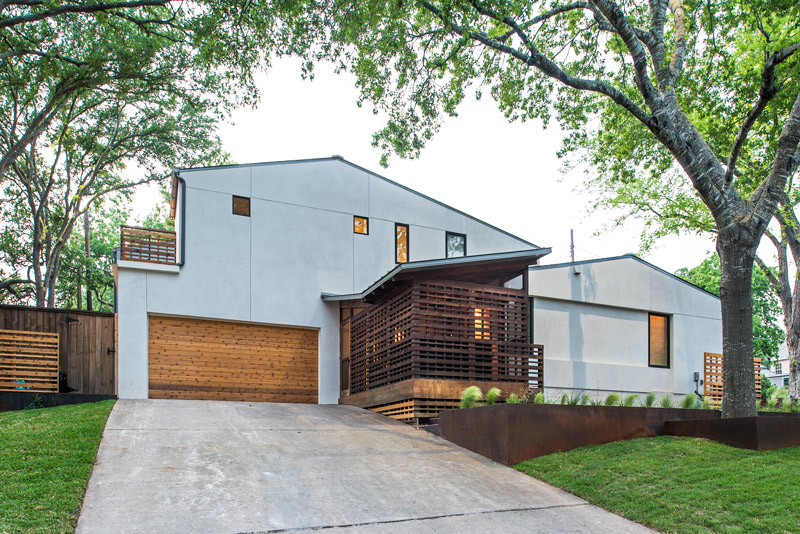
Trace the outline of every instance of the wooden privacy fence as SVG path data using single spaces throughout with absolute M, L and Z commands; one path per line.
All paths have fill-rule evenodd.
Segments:
M 55 333 L 46 333 L 5 330 L 0 330 L 0 391 L 53 392 L 58 392 L 59 356 L 59 335 Z
M 161 230 L 127 226 L 121 226 L 120 260 L 145 262 L 163 264 L 176 264 L 176 233 L 172 231 Z
M 58 346 L 57 373 L 66 375 L 66 385 L 77 393 L 115 395 L 115 365 L 116 361 L 114 315 L 109 313 L 2 305 L 0 309 L 0 330 L 22 331 L 29 334 L 46 333 L 57 335 L 59 340 Z
M 710 399 L 712 407 L 717 408 L 721 406 L 723 393 L 723 355 L 716 353 L 704 353 L 704 396 Z M 761 398 L 761 358 L 754 358 L 755 380 L 756 397 Z

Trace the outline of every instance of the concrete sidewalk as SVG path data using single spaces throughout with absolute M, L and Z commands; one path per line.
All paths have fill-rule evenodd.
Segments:
M 309 405 L 195 401 L 119 400 L 113 410 L 105 430 L 78 523 L 77 534 L 190 532 L 234 534 L 248 532 L 302 532 L 323 528 L 330 533 L 440 533 L 461 531 L 635 533 L 652 531 L 589 504 L 579 498 L 469 452 L 428 433 L 354 407 Z

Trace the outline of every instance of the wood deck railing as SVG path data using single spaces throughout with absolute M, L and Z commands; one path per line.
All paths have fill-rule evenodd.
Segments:
M 59 354 L 59 334 L 53 333 L 0 330 L 0 391 L 51 392 L 58 392 Z
M 704 396 L 709 398 L 712 407 L 717 408 L 721 407 L 724 387 L 723 374 L 723 355 L 716 353 L 704 353 Z M 757 398 L 761 398 L 761 357 L 754 357 L 755 387 Z
M 121 260 L 171 265 L 176 263 L 176 233 L 172 231 L 126 226 L 121 226 L 120 256 Z

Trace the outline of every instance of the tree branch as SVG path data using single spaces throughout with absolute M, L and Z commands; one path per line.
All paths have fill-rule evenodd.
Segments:
M 118 9 L 131 9 L 139 7 L 161 7 L 167 5 L 170 0 L 137 0 L 135 1 L 91 4 L 87 5 L 74 4 L 58 6 L 47 10 L 16 17 L 0 20 L 0 28 L 4 28 L 37 21 L 69 13 L 78 13 L 89 14 Z M 42 2 L 35 4 L 31 3 L 25 5 L 42 5 Z
M 800 41 L 773 53 L 768 59 L 762 72 L 762 83 L 759 92 L 759 97 L 755 105 L 747 114 L 734 142 L 725 177 L 725 185 L 729 186 L 732 182 L 737 160 L 749 132 L 770 101 L 776 96 L 779 90 L 775 85 L 774 68 L 785 60 L 800 48 Z

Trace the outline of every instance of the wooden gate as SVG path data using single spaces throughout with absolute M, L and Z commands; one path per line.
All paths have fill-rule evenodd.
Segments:
M 715 408 L 721 407 L 723 392 L 723 355 L 716 353 L 704 353 L 704 396 L 710 399 L 711 405 Z M 761 399 L 761 358 L 754 358 L 755 380 L 756 397 Z

